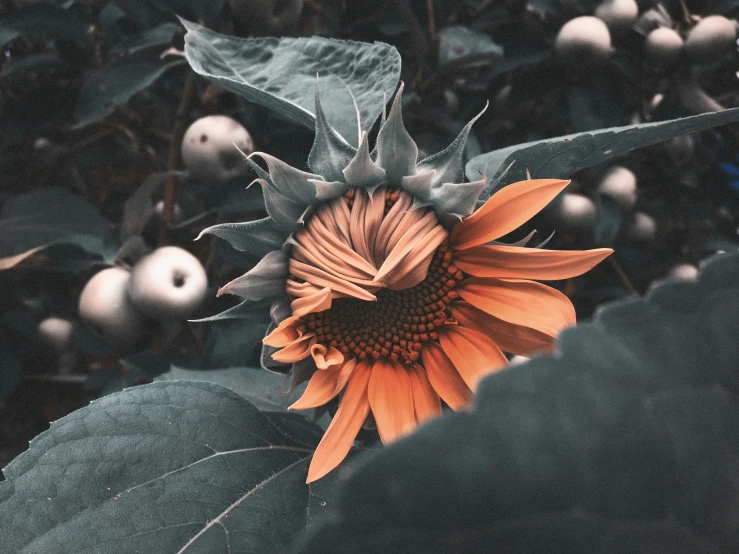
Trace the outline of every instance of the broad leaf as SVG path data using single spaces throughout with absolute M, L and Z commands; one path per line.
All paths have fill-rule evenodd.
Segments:
M 594 321 L 566 330 L 557 341 L 557 356 L 542 356 L 483 379 L 473 410 L 444 416 L 370 458 L 354 471 L 341 489 L 329 523 L 319 529 L 300 553 L 435 552 L 558 552 L 581 553 L 654 552 L 739 552 L 736 504 L 739 493 L 739 312 L 739 252 L 716 257 L 703 268 L 698 282 L 670 281 L 653 288 L 646 297 L 619 302 L 601 310 Z
M 237 394 L 215 384 L 178 381 L 139 386 L 103 398 L 53 423 L 51 429 L 33 440 L 29 449 L 4 469 L 6 481 L 0 482 L 0 534 L 4 553 L 173 553 L 284 552 L 288 543 L 326 509 L 330 482 L 311 486 L 305 484 L 307 466 L 321 431 L 303 418 L 289 414 L 263 414 Z
M 470 181 L 478 180 L 482 174 L 488 177 L 489 181 L 479 200 L 488 199 L 495 190 L 508 184 L 526 179 L 527 169 L 532 178 L 567 178 L 578 170 L 596 165 L 635 149 L 651 145 L 675 136 L 699 131 L 739 121 L 739 107 L 722 111 L 660 122 L 610 128 L 547 139 L 508 147 L 477 156 L 468 162 L 464 172 Z
M 106 66 L 91 73 L 82 88 L 74 114 L 77 128 L 94 123 L 113 113 L 114 109 L 128 101 L 132 96 L 153 84 L 158 78 L 168 70 L 184 63 L 182 59 L 168 57 L 161 59 L 163 47 L 157 46 L 119 57 Z
M 469 67 L 489 64 L 491 60 L 501 59 L 503 55 L 503 48 L 492 41 L 488 35 L 480 33 L 466 27 L 457 25 L 446 27 L 439 32 L 439 64 L 443 66 L 457 65 L 456 70 L 460 66 Z
M 76 41 L 84 42 L 87 28 L 89 24 L 80 10 L 75 7 L 66 9 L 46 3 L 39 3 L 34 5 L 30 5 L 6 15 L 0 16 L 0 46 L 4 46 L 8 42 L 19 36 L 46 33 Z
M 200 74 L 250 101 L 260 104 L 312 129 L 315 121 L 315 87 L 318 74 L 320 95 L 329 123 L 350 143 L 357 147 L 360 130 L 369 131 L 383 109 L 385 98 L 390 96 L 396 88 L 400 74 L 400 56 L 394 47 L 381 43 L 368 44 L 315 37 L 305 38 L 275 38 L 241 39 L 216 33 L 198 25 L 181 19 L 188 32 L 185 37 L 185 53 L 193 69 Z
M 108 222 L 98 214 L 96 210 L 83 199 L 59 187 L 50 187 L 36 190 L 23 195 L 7 197 L 2 204 L 0 211 L 0 269 L 6 269 L 19 263 L 31 255 L 44 249 L 54 243 L 72 243 L 83 248 L 89 252 L 102 254 L 106 252 L 105 238 Z
M 179 380 L 203 381 L 221 385 L 245 398 L 261 410 L 276 411 L 284 411 L 300 397 L 305 388 L 304 386 L 288 394 L 290 382 L 286 376 L 269 372 L 260 368 L 244 367 L 232 367 L 220 369 L 200 370 L 187 369 L 172 367 L 170 371 L 157 377 L 156 381 Z

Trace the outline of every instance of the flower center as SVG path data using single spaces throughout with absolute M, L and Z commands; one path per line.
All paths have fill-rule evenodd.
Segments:
M 361 360 L 371 357 L 377 359 L 383 357 L 409 364 L 418 360 L 423 342 L 439 339 L 436 329 L 451 318 L 447 308 L 458 295 L 454 289 L 464 275 L 452 262 L 452 253 L 447 244 L 443 242 L 436 250 L 429 266 L 426 278 L 416 286 L 402 290 L 381 290 L 377 292 L 377 303 L 350 298 L 335 299 L 330 309 L 321 312 L 309 314 L 304 318 L 309 329 L 315 332 L 318 343 L 336 348 L 346 356 L 354 356 Z

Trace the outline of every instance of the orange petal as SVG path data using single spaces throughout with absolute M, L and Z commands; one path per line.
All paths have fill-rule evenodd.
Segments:
M 290 258 L 289 263 L 290 272 L 294 277 L 302 279 L 321 288 L 328 287 L 334 292 L 342 293 L 348 296 L 368 301 L 377 301 L 376 297 L 362 288 L 346 280 L 326 272 L 319 268 L 298 261 Z M 371 280 L 366 283 L 372 285 Z
M 484 376 L 506 367 L 509 362 L 498 346 L 486 335 L 476 330 L 455 325 L 446 325 L 439 329 L 439 341 L 444 352 L 451 361 L 469 388 L 474 392 L 480 379 Z
M 438 246 L 446 240 L 448 233 L 441 225 L 437 225 L 430 231 L 415 238 L 415 243 L 410 250 L 397 265 L 384 279 L 390 289 L 399 290 L 417 285 L 425 279 L 430 261 Z M 377 280 L 385 265 L 383 264 L 375 278 Z
M 473 277 L 461 282 L 457 289 L 461 297 L 475 307 L 504 321 L 534 329 L 553 337 L 566 327 L 575 323 L 576 319 L 574 308 L 568 298 L 559 291 L 537 282 L 525 280 L 482 278 Z
M 441 414 L 441 405 L 439 396 L 434 390 L 429 381 L 424 368 L 418 365 L 407 368 L 408 375 L 410 379 L 414 410 L 417 423 L 421 423 L 433 418 Z
M 310 352 L 316 364 L 316 367 L 320 370 L 324 370 L 334 366 L 338 366 L 344 362 L 344 356 L 340 351 L 335 348 L 330 346 L 327 349 L 324 345 L 318 344 L 313 344 L 311 348 Z
M 275 361 L 283 363 L 292 363 L 306 358 L 310 353 L 311 348 L 315 341 L 315 333 L 310 332 L 304 335 L 292 343 L 272 354 L 272 357 Z
M 472 397 L 472 393 L 438 343 L 430 342 L 425 344 L 421 352 L 424 367 L 429 381 L 433 388 L 445 403 L 455 410 L 460 410 L 467 407 Z
M 356 359 L 352 358 L 345 362 L 339 367 L 315 372 L 311 378 L 306 389 L 300 399 L 291 405 L 288 409 L 303 410 L 324 405 L 332 399 L 344 388 L 356 365 Z
M 337 411 L 316 450 L 310 465 L 306 482 L 310 483 L 322 477 L 339 465 L 347 455 L 358 433 L 368 416 L 370 407 L 368 400 L 367 391 L 370 374 L 370 365 L 365 362 L 358 364 L 352 373 L 347 386 L 346 391 Z
M 368 390 L 368 398 L 377 426 L 378 432 L 383 443 L 388 444 L 412 431 L 416 424 L 411 387 L 411 382 L 406 370 L 398 362 L 380 360 L 374 363 L 371 373 Z
M 506 322 L 479 310 L 466 302 L 461 301 L 453 303 L 450 307 L 453 317 L 463 326 L 481 331 L 494 341 L 502 350 L 513 354 L 530 357 L 533 353 L 542 352 L 550 352 L 553 348 L 553 337 L 544 333 L 527 327 Z
M 304 325 L 303 321 L 298 317 L 293 316 L 285 319 L 268 335 L 263 340 L 263 344 L 278 348 L 284 347 L 300 338 L 303 335 Z
M 451 244 L 456 249 L 463 249 L 482 244 L 501 237 L 514 230 L 534 216 L 550 202 L 569 184 L 569 180 L 547 179 L 536 179 L 514 183 L 505 187 L 496 193 L 479 209 L 456 225 L 452 232 Z
M 315 312 L 320 312 L 330 309 L 332 302 L 332 296 L 331 289 L 326 287 L 321 289 L 317 288 L 312 294 L 297 298 L 291 302 L 291 308 L 293 315 L 299 317 Z
M 612 249 L 604 248 L 580 251 L 552 250 L 496 245 L 481 245 L 462 250 L 455 254 L 454 263 L 461 270 L 473 276 L 482 277 L 512 278 L 554 280 L 578 276 L 588 271 L 612 253 Z

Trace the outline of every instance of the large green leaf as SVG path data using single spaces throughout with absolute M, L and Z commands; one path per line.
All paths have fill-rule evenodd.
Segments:
M 102 254 L 106 252 L 105 235 L 109 224 L 96 210 L 83 199 L 59 187 L 52 187 L 39 189 L 22 195 L 7 197 L 2 204 L 0 211 L 0 270 L 12 267 L 30 255 L 48 247 L 52 243 L 71 243 L 81 247 L 90 252 Z
M 85 553 L 185 553 L 284 552 L 287 545 L 328 507 L 330 482 L 309 486 L 305 484 L 308 463 L 321 431 L 301 417 L 290 414 L 263 414 L 238 395 L 216 384 L 181 381 L 138 386 L 103 398 L 53 423 L 51 429 L 33 440 L 29 448 L 4 470 L 6 481 L 0 482 L 0 541 L 3 553 L 76 554 Z
M 645 552 L 698 553 L 739 552 L 737 501 L 739 497 L 739 297 L 739 252 L 713 258 L 703 269 L 698 282 L 671 281 L 653 288 L 645 298 L 619 302 L 601 310 L 593 322 L 566 330 L 557 341 L 558 356 L 543 356 L 483 379 L 474 409 L 443 417 L 371 457 L 355 469 L 340 491 L 329 522 L 316 531 L 300 553 L 536 552 L 599 553 Z
M 275 38 L 241 39 L 216 33 L 198 25 L 181 19 L 187 30 L 185 38 L 185 53 L 193 69 L 200 74 L 250 101 L 263 105 L 309 128 L 314 129 L 316 75 L 318 75 L 321 100 L 329 122 L 347 141 L 356 146 L 358 142 L 358 129 L 368 131 L 382 111 L 385 101 L 395 91 L 400 75 L 400 56 L 395 48 L 383 43 L 372 44 L 314 37 L 306 38 Z
M 481 174 L 487 176 L 489 181 L 480 198 L 484 200 L 490 197 L 495 190 L 508 184 L 526 179 L 527 169 L 532 178 L 567 178 L 578 170 L 596 165 L 632 150 L 654 144 L 678 135 L 696 132 L 739 121 L 739 107 L 722 111 L 659 122 L 609 128 L 515 145 L 476 156 L 467 163 L 465 170 L 467 178 L 471 181 L 479 180 Z
M 244 367 L 233 367 L 216 369 L 198 370 L 173 367 L 168 372 L 157 377 L 157 381 L 176 380 L 202 381 L 219 384 L 247 399 L 259 409 L 271 411 L 284 411 L 301 396 L 305 388 L 304 386 L 297 389 L 291 393 L 287 393 L 290 383 L 289 379 L 285 376 L 266 371 L 260 368 Z
M 150 86 L 168 70 L 184 63 L 180 58 L 161 58 L 163 47 L 159 46 L 138 50 L 115 59 L 108 65 L 92 72 L 88 77 L 80 93 L 74 115 L 77 128 L 94 123 L 113 113 L 116 107 L 125 103 L 135 94 Z
M 20 36 L 48 33 L 64 38 L 80 42 L 85 42 L 86 30 L 89 24 L 84 13 L 75 6 L 66 9 L 46 3 L 30 5 L 0 17 L 0 46 L 4 46 L 8 42 Z

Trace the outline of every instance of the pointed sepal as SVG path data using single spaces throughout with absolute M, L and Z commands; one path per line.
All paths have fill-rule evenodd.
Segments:
M 341 181 L 336 181 L 330 182 L 319 180 L 311 180 L 316 190 L 316 199 L 320 202 L 324 202 L 332 200 L 344 194 L 350 187 L 345 183 Z
M 427 171 L 432 169 L 436 170 L 436 175 L 432 183 L 432 187 L 445 183 L 456 183 L 464 180 L 464 168 L 462 162 L 466 143 L 470 132 L 473 125 L 482 115 L 486 110 L 489 104 L 486 104 L 482 111 L 478 114 L 466 125 L 455 139 L 447 148 L 420 161 L 416 168 L 418 172 Z
M 211 226 L 202 230 L 195 240 L 199 240 L 205 235 L 210 234 L 226 240 L 234 249 L 261 257 L 273 250 L 279 249 L 290 234 L 282 230 L 272 218 L 267 217 L 258 220 L 234 223 L 224 223 Z
M 218 291 L 217 296 L 224 294 L 232 294 L 250 300 L 261 300 L 265 298 L 272 298 L 279 297 L 285 294 L 286 280 L 289 272 L 288 265 L 288 256 L 281 250 L 276 250 L 269 253 L 250 271 L 226 284 Z
M 457 216 L 461 218 L 470 214 L 474 211 L 475 205 L 478 198 L 484 188 L 487 180 L 484 177 L 476 182 L 453 183 L 445 183 L 433 189 L 430 200 L 434 206 L 437 213 L 443 213 Z
M 245 300 L 235 306 L 217 314 L 203 318 L 189 321 L 195 323 L 209 322 L 232 319 L 241 319 L 254 321 L 260 323 L 270 323 L 270 319 L 268 309 L 273 301 L 269 298 L 265 298 L 260 300 Z
M 402 82 L 386 120 L 379 132 L 377 142 L 377 164 L 386 171 L 386 179 L 394 186 L 398 186 L 403 178 L 415 174 L 418 154 L 418 148 L 403 124 L 401 107 L 403 86 Z
M 308 163 L 311 170 L 321 175 L 328 181 L 343 181 L 344 177 L 342 172 L 356 154 L 356 149 L 346 142 L 330 125 L 320 103 L 318 83 L 316 79 L 315 104 L 316 113 L 315 128 L 315 139 L 308 158 Z
M 358 151 L 355 156 L 343 170 L 344 181 L 351 187 L 375 188 L 386 180 L 386 172 L 373 161 L 369 155 L 368 138 L 367 133 L 363 131 Z
M 299 220 L 305 211 L 306 206 L 301 203 L 296 202 L 280 194 L 277 190 L 269 181 L 260 178 L 255 180 L 252 184 L 259 183 L 262 187 L 266 210 L 271 219 L 273 219 L 280 230 L 286 234 L 293 233 L 298 226 Z
M 260 152 L 255 152 L 249 157 L 259 156 L 264 160 L 268 167 L 270 180 L 277 192 L 291 200 L 304 206 L 310 205 L 316 202 L 316 196 L 315 187 L 309 180 L 316 179 L 324 180 L 322 176 L 306 172 L 299 170 L 280 160 L 268 154 Z M 252 167 L 258 165 L 252 162 Z

